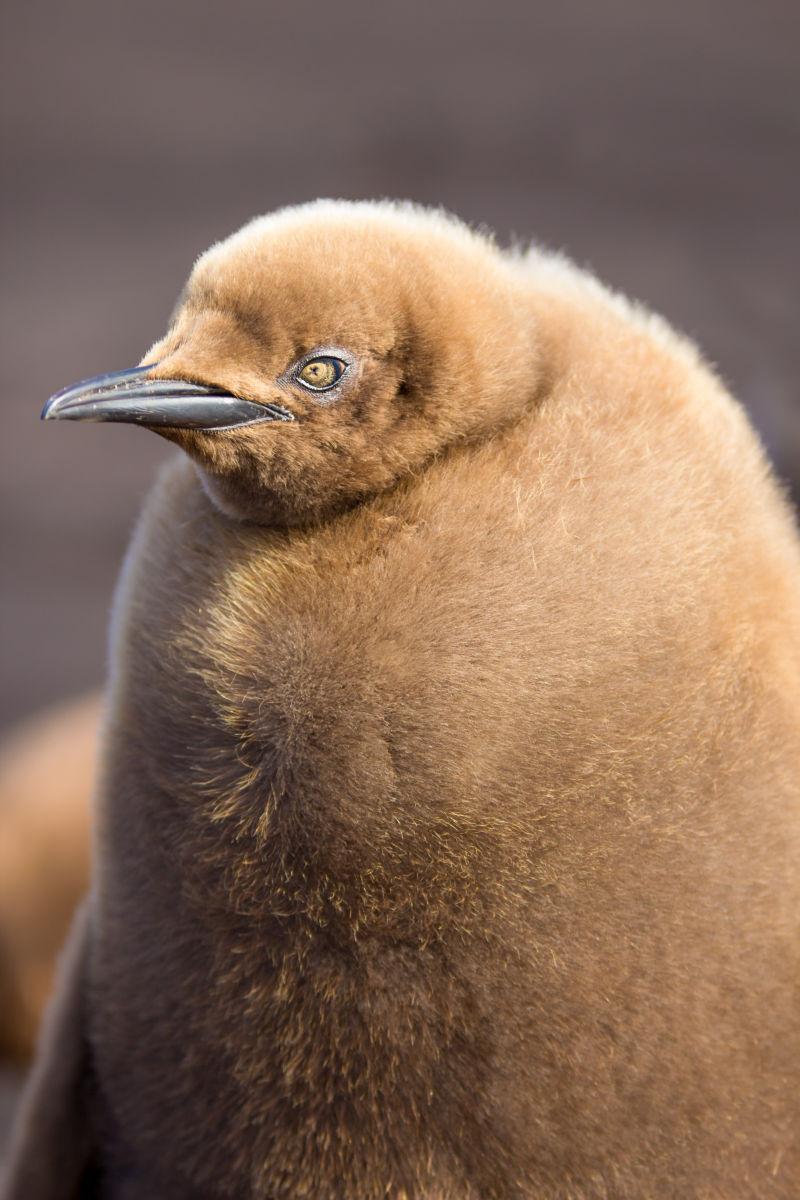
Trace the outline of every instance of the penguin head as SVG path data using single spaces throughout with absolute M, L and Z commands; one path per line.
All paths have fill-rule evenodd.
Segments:
M 456 443 L 484 438 L 516 419 L 537 393 L 539 383 L 532 322 L 518 266 L 486 237 L 441 213 L 402 205 L 325 201 L 290 209 L 257 219 L 201 256 L 190 276 L 167 334 L 151 348 L 140 367 L 89 380 L 58 393 L 45 407 L 44 418 L 107 420 L 143 424 L 179 445 L 195 461 L 210 499 L 229 516 L 262 523 L 293 525 L 322 519 L 403 481 Z

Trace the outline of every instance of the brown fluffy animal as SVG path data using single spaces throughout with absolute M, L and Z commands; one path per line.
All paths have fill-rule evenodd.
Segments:
M 321 203 L 260 219 L 200 258 L 171 329 L 138 372 L 88 382 L 53 399 L 47 416 L 137 421 L 158 429 L 188 453 L 167 470 L 146 507 L 119 586 L 95 876 L 88 915 L 80 922 L 17 1138 L 9 1197 L 63 1197 L 88 1160 L 105 1197 L 294 1200 L 764 1200 L 798 1195 L 800 1107 L 800 551 L 793 521 L 743 413 L 687 342 L 564 261 L 537 252 L 513 256 L 442 215 L 386 205 Z
M 0 749 L 0 1058 L 22 1062 L 31 1055 L 44 1004 L 51 991 L 55 958 L 67 932 L 74 909 L 89 885 L 89 802 L 93 787 L 101 699 L 95 693 L 66 702 L 21 724 L 3 739 Z

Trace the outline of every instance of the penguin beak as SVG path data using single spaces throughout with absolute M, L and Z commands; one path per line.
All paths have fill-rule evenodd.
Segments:
M 97 376 L 80 382 L 58 392 L 48 400 L 41 414 L 43 420 L 68 420 L 141 424 L 153 428 L 163 427 L 202 430 L 228 429 L 266 421 L 294 421 L 293 413 L 277 405 L 257 403 L 242 399 L 219 389 L 180 380 L 151 379 L 146 377 L 158 364 L 151 363 L 144 366 Z

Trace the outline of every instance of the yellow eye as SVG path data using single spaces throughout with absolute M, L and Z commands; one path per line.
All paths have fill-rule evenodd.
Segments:
M 332 387 L 340 380 L 346 369 L 346 364 L 337 358 L 326 356 L 311 360 L 304 365 L 297 375 L 297 379 L 305 386 L 316 391 L 323 391 Z

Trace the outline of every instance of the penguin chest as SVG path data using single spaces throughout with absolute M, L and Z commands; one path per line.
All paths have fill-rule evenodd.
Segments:
M 445 1110 L 442 1071 L 448 1045 L 473 1045 L 461 1089 L 475 1095 L 485 1064 L 490 1002 L 479 996 L 478 970 L 456 968 L 451 947 L 486 929 L 518 864 L 487 827 L 478 803 L 488 759 L 464 775 L 464 747 L 474 735 L 474 688 L 463 636 L 471 614 L 431 611 L 423 580 L 387 566 L 385 555 L 363 555 L 337 574 L 327 559 L 252 533 L 229 545 L 213 529 L 197 541 L 198 569 L 188 574 L 173 546 L 155 544 L 159 592 L 135 577 L 117 632 L 118 668 L 104 791 L 94 1040 L 101 1078 L 111 1097 L 120 1162 L 146 1155 L 167 1180 L 175 1165 L 214 1194 L 214 1182 L 238 1171 L 244 1195 L 338 1195 L 331 1180 L 349 1180 L 347 1195 L 391 1194 L 391 1179 L 429 1188 L 456 1169 L 441 1162 L 449 1138 L 436 1126 Z

